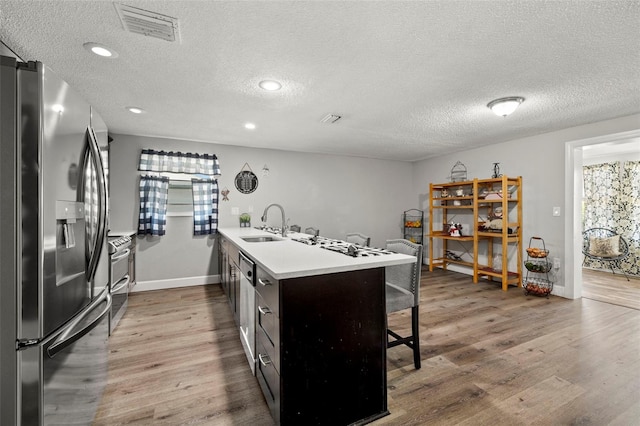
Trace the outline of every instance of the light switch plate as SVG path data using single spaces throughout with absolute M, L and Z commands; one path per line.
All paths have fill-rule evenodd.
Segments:
M 559 207 L 553 207 L 553 216 L 557 217 L 561 215 L 561 208 Z
M 232 207 L 231 212 L 232 215 L 239 215 L 239 207 Z

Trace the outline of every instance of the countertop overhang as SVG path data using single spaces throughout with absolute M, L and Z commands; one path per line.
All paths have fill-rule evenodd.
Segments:
M 290 238 L 310 238 L 310 235 L 291 231 L 282 241 L 262 242 L 247 242 L 241 237 L 260 236 L 274 236 L 282 238 L 279 234 L 274 234 L 254 228 L 219 228 L 218 232 L 253 260 L 277 280 L 318 275 L 383 267 L 411 263 L 415 261 L 415 257 L 402 254 L 392 254 L 368 257 L 353 257 L 323 249 L 317 246 L 307 245 L 293 240 Z

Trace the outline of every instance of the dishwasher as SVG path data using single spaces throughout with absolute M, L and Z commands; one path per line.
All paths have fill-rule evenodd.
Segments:
M 255 293 L 255 263 L 240 251 L 239 256 L 240 278 L 239 325 L 241 341 L 253 374 L 255 375 Z

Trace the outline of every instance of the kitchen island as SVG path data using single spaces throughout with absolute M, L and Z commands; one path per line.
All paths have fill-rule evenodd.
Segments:
M 294 233 L 285 238 L 261 230 L 249 228 L 221 228 L 220 232 L 222 275 L 222 283 L 241 333 L 247 354 L 275 421 L 283 425 L 331 425 L 364 424 L 387 415 L 386 356 L 385 267 L 415 262 L 415 257 L 392 253 L 381 253 L 364 257 L 354 257 L 309 244 L 310 235 Z M 253 272 L 244 266 L 247 258 L 255 264 Z M 254 314 L 247 326 L 247 311 L 252 309 Z

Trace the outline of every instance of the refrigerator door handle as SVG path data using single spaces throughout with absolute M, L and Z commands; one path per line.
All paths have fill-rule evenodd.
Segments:
M 106 179 L 103 166 L 102 159 L 94 130 L 89 125 L 86 132 L 88 144 L 91 156 L 96 167 L 98 184 L 98 228 L 90 255 L 87 271 L 87 277 L 88 281 L 92 281 L 97 270 L 98 263 L 101 253 L 104 240 L 106 238 L 107 218 L 107 188 Z
M 96 327 L 100 322 L 111 310 L 112 299 L 109 291 L 105 290 L 99 298 L 95 300 L 81 313 L 76 317 L 56 339 L 53 344 L 48 347 L 47 352 L 50 357 L 54 357 L 58 353 L 64 349 L 77 341 Z M 89 315 L 95 311 L 101 303 L 105 303 L 105 306 L 101 313 L 89 324 L 79 330 L 75 331 L 79 324 Z

